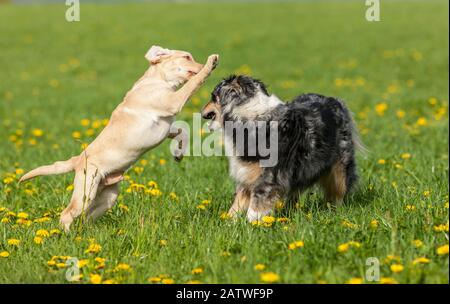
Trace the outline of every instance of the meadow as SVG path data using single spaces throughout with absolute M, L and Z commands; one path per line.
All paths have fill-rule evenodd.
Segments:
M 364 1 L 242 4 L 238 3 L 120 4 L 109 5 L 81 4 L 81 22 L 65 22 L 65 5 L 0 5 L 0 283 L 68 283 L 66 273 L 74 268 L 66 263 L 71 256 L 78 259 L 80 274 L 73 283 L 142 283 L 151 284 L 196 283 L 449 283 L 448 232 L 449 205 L 448 190 L 448 1 L 382 1 L 381 22 L 366 22 Z M 71 195 L 73 174 L 40 178 L 19 186 L 17 181 L 26 170 L 80 153 L 84 144 L 93 140 L 125 93 L 149 65 L 143 57 L 152 44 L 190 51 L 197 61 L 204 62 L 209 54 L 218 53 L 221 57 L 219 66 L 177 118 L 189 122 L 208 100 L 211 90 L 220 79 L 232 73 L 250 74 L 269 84 L 269 91 L 288 101 L 301 93 L 314 92 L 343 98 L 353 113 L 368 153 L 358 155 L 360 182 L 342 208 L 335 210 L 324 203 L 319 188 L 307 191 L 293 208 L 286 208 L 279 202 L 274 216 L 252 224 L 241 218 L 235 223 L 225 216 L 233 198 L 234 186 L 229 176 L 226 157 L 187 157 L 177 164 L 170 155 L 168 142 L 149 152 L 126 174 L 118 204 L 95 224 L 76 223 L 70 233 L 64 233 L 58 223 L 59 212 L 66 206 Z M 369 261 L 379 261 L 380 279 L 372 282 L 366 276 Z

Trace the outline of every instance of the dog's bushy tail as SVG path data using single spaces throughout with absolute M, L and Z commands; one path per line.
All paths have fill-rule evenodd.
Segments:
M 73 157 L 68 160 L 64 161 L 58 161 L 54 163 L 51 165 L 42 166 L 30 171 L 24 175 L 20 178 L 19 183 L 33 178 L 39 176 L 52 175 L 57 174 L 61 174 L 73 171 L 75 166 L 75 164 L 78 159 L 78 157 Z
M 352 116 L 350 124 L 351 126 L 352 138 L 353 144 L 356 150 L 360 152 L 365 156 L 369 153 L 369 151 L 367 147 L 365 146 L 360 137 L 359 132 L 353 119 L 353 117 Z

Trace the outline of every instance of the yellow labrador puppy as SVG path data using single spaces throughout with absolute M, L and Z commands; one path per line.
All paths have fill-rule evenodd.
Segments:
M 66 161 L 58 161 L 51 165 L 39 167 L 27 173 L 21 178 L 20 182 L 42 175 L 60 174 L 75 171 L 74 189 L 70 203 L 66 209 L 61 213 L 60 221 L 67 232 L 73 220 L 84 212 L 88 219 L 94 220 L 101 215 L 115 204 L 119 190 L 118 183 L 123 179 L 123 174 L 141 155 L 160 144 L 164 139 L 176 137 L 181 130 L 177 129 L 177 133 L 171 133 L 171 125 L 175 116 L 179 113 L 184 105 L 193 94 L 203 83 L 218 63 L 218 55 L 210 55 L 205 65 L 195 62 L 191 54 L 184 51 L 170 50 L 157 46 L 152 46 L 144 57 L 152 64 L 142 77 L 138 80 L 113 112 L 108 124 L 82 154 L 73 157 Z

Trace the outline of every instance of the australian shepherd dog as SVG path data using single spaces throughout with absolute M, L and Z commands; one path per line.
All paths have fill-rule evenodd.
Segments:
M 224 130 L 225 151 L 230 150 L 235 153 L 239 135 L 236 129 L 227 132 L 226 123 L 264 122 L 271 125 L 264 131 L 267 137 L 276 134 L 277 141 L 270 151 L 277 153 L 277 161 L 271 165 L 261 165 L 261 160 L 267 160 L 267 155 L 263 156 L 257 151 L 250 156 L 249 152 L 258 141 L 256 137 L 261 125 L 257 124 L 256 130 L 244 132 L 244 146 L 243 153 L 236 155 L 228 153 L 230 170 L 230 174 L 237 184 L 233 203 L 228 215 L 235 217 L 238 212 L 245 212 L 249 221 L 259 220 L 273 211 L 277 201 L 282 200 L 289 204 L 297 201 L 301 192 L 317 183 L 321 185 L 324 191 L 326 200 L 337 206 L 341 204 L 357 180 L 355 156 L 355 148 L 360 147 L 357 131 L 349 111 L 342 100 L 317 94 L 304 94 L 297 97 L 289 103 L 285 103 L 274 95 L 269 94 L 264 83 L 250 77 L 241 75 L 237 76 L 233 75 L 219 83 L 212 92 L 210 101 L 202 110 L 202 117 L 211 120 L 210 128 L 216 130 L 218 126 Z M 276 121 L 276 130 L 273 126 Z

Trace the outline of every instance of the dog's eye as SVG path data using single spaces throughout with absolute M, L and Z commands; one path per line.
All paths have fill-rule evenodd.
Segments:
M 191 57 L 187 55 L 185 56 L 184 57 L 184 58 L 190 61 L 191 59 Z

